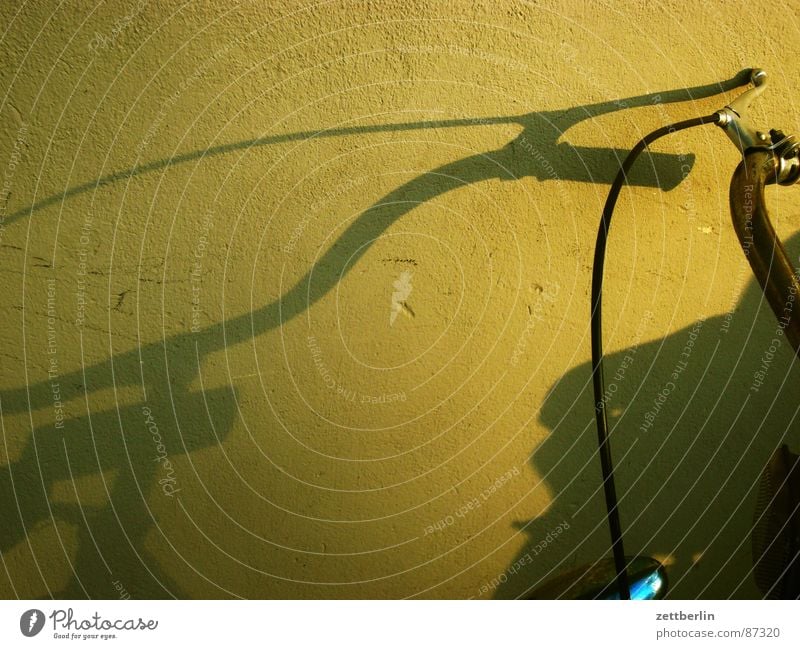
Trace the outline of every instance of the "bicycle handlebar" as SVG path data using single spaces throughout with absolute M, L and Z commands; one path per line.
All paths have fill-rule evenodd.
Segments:
M 777 183 L 788 184 L 787 179 L 781 180 L 781 173 L 785 160 L 768 147 L 755 147 L 747 150 L 743 161 L 739 165 L 733 175 L 730 188 L 730 208 L 734 227 L 741 246 L 769 304 L 778 320 L 780 330 L 785 334 L 796 354 L 800 357 L 800 280 L 782 243 L 775 232 L 766 205 L 764 191 L 766 185 Z

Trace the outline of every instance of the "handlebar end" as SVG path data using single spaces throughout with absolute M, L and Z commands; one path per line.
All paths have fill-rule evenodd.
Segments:
M 760 68 L 753 68 L 751 72 L 750 79 L 751 82 L 755 87 L 759 87 L 767 81 L 767 75 L 766 71 Z

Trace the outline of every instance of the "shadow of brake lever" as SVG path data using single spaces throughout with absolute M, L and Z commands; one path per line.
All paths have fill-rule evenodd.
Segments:
M 611 185 L 629 151 L 624 149 L 596 147 L 573 146 L 565 141 L 557 144 L 545 154 L 538 150 L 528 161 L 528 169 L 523 169 L 518 163 L 517 170 L 521 176 L 530 176 L 540 181 L 555 180 L 586 182 Z M 694 153 L 664 153 L 645 150 L 628 175 L 628 185 L 657 188 L 667 191 L 674 189 L 686 178 L 693 168 L 696 158 Z M 512 145 L 526 147 L 524 137 L 519 144 L 516 140 Z

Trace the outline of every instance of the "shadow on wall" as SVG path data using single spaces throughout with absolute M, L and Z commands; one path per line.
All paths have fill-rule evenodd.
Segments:
M 749 78 L 747 70 L 727 82 L 556 111 L 497 118 L 453 120 L 377 126 L 358 126 L 254 139 L 181 155 L 105 176 L 50 197 L 8 216 L 7 224 L 106 184 L 202 158 L 276 143 L 384 131 L 516 123 L 524 128 L 520 136 L 503 148 L 441 166 L 398 187 L 371 206 L 330 246 L 317 265 L 279 299 L 246 315 L 137 348 L 59 377 L 61 401 L 87 405 L 89 394 L 116 387 L 143 387 L 142 403 L 69 420 L 63 429 L 45 426 L 33 429 L 19 460 L 0 468 L 0 511 L 6 512 L 0 534 L 0 553 L 22 544 L 34 528 L 61 520 L 78 530 L 78 552 L 72 564 L 73 576 L 64 590 L 53 594 L 44 575 L 23 597 L 39 597 L 45 592 L 62 598 L 117 597 L 111 582 L 119 580 L 133 597 L 182 596 L 181 588 L 148 559 L 144 536 L 159 526 L 146 501 L 154 489 L 168 490 L 169 475 L 164 462 L 152 461 L 159 439 L 170 456 L 218 446 L 234 426 L 234 387 L 203 392 L 191 391 L 205 357 L 214 352 L 249 340 L 294 318 L 324 296 L 369 248 L 368 244 L 414 207 L 449 191 L 491 178 L 516 179 L 530 175 L 540 179 L 610 183 L 627 150 L 579 147 L 558 141 L 566 129 L 583 120 L 622 109 L 708 97 L 741 85 Z M 587 433 L 578 436 L 574 421 L 558 424 L 554 410 L 585 381 L 581 368 L 564 380 L 542 415 L 555 430 L 554 439 L 537 452 L 536 464 L 550 467 L 546 477 L 560 493 L 579 468 L 574 458 L 590 457 Z M 668 189 L 678 185 L 694 158 L 656 153 L 645 157 L 630 179 L 631 183 Z M 0 392 L 0 406 L 4 415 L 53 408 L 53 394 L 49 380 Z M 107 496 L 100 505 L 67 504 L 55 504 L 52 491 L 61 484 L 72 485 L 73 477 L 100 480 Z M 580 442 L 564 464 L 554 461 L 567 451 L 559 441 L 565 429 Z M 582 478 L 593 490 L 597 482 L 592 462 Z M 207 597 L 231 596 L 209 582 Z M 180 509 L 180 494 L 174 494 L 175 517 L 187 516 Z M 158 414 L 156 438 L 146 409 Z M 592 489 L 580 491 L 573 502 L 580 503 Z M 569 417 L 583 408 L 566 409 Z M 220 462 L 227 461 L 220 449 Z
M 626 554 L 647 554 L 667 559 L 671 598 L 697 598 L 760 597 L 752 579 L 750 533 L 759 477 L 770 456 L 782 442 L 800 449 L 797 388 L 800 381 L 793 352 L 748 267 L 739 285 L 747 285 L 740 301 L 729 313 L 698 322 L 662 339 L 637 344 L 606 356 L 608 411 L 617 468 L 616 482 L 625 536 Z M 540 412 L 540 419 L 552 432 L 534 452 L 530 463 L 554 493 L 552 506 L 543 516 L 519 525 L 529 540 L 512 565 L 523 566 L 495 591 L 496 598 L 525 597 L 525 593 L 568 569 L 611 555 L 597 446 L 590 362 L 566 372 L 550 390 Z M 799 267 L 800 234 L 793 235 L 786 246 L 795 267 Z M 638 337 L 645 321 L 620 324 Z M 570 527 L 565 533 L 558 528 L 566 521 Z M 703 281 L 701 277 L 687 277 L 687 282 Z

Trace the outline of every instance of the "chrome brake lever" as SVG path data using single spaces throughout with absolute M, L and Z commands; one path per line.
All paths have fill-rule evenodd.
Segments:
M 751 73 L 751 87 L 722 109 L 716 112 L 718 118 L 717 125 L 721 127 L 743 155 L 751 147 L 766 148 L 774 153 L 776 166 L 775 180 L 780 184 L 792 184 L 800 180 L 800 143 L 795 136 L 786 136 L 781 131 L 772 129 L 768 132 L 756 129 L 752 124 L 749 117 L 749 108 L 753 101 L 766 90 L 768 83 L 767 73 L 762 69 L 754 68 Z
M 717 112 L 719 116 L 718 124 L 726 133 L 736 147 L 743 153 L 752 146 L 769 146 L 769 138 L 767 134 L 754 128 L 749 119 L 748 110 L 753 101 L 765 91 L 768 84 L 767 75 L 763 69 L 753 69 L 751 76 L 752 87 L 746 91 L 725 107 Z

